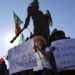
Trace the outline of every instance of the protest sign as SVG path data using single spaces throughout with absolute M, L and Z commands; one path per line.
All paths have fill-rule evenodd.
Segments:
M 34 54 L 35 52 L 33 48 L 34 46 L 33 40 L 29 40 L 20 45 L 14 47 L 8 51 L 8 58 L 9 66 L 9 70 L 10 74 L 11 74 L 25 70 L 31 69 L 36 66 L 37 66 L 36 60 Z
M 75 66 L 75 39 L 63 39 L 65 40 L 60 40 L 52 42 L 52 44 L 51 45 L 55 47 L 55 51 L 53 52 L 56 64 L 58 70 L 59 69 L 68 69 L 69 67 L 69 69 L 73 67 L 71 66 Z M 72 68 L 75 69 L 75 67 Z

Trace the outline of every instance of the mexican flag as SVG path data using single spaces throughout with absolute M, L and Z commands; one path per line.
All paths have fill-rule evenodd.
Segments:
M 14 13 L 14 17 L 15 25 L 15 34 L 18 35 L 20 33 L 21 29 L 20 25 L 24 22 Z
M 0 60 L 0 64 L 1 64 L 5 61 L 4 60 L 2 57 Z

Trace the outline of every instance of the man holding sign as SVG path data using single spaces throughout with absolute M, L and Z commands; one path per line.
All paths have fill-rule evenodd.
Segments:
M 64 32 L 61 30 L 54 29 L 54 30 L 48 40 L 49 44 L 48 42 L 48 47 L 49 45 L 51 50 L 49 51 L 51 51 L 50 54 L 50 62 L 52 66 L 53 71 L 56 75 L 57 73 L 57 66 L 54 54 L 53 54 L 55 51 L 55 46 L 51 44 L 52 42 L 63 39 L 67 39 Z

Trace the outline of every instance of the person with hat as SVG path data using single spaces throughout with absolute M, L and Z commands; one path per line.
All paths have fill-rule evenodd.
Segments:
M 49 72 L 45 75 L 49 75 L 50 69 L 50 65 L 48 57 L 48 55 L 45 51 L 45 47 L 47 43 L 44 37 L 40 36 L 41 35 L 37 35 L 33 37 L 34 43 L 35 55 L 37 62 L 37 67 L 34 67 L 33 70 L 35 75 L 40 75 L 38 74 L 42 75 L 46 69 L 46 72 Z

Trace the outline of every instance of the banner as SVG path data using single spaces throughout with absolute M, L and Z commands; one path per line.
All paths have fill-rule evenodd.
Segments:
M 8 58 L 9 66 L 9 70 L 10 74 L 11 74 L 25 70 L 32 69 L 32 68 L 37 66 L 36 60 L 34 54 L 35 52 L 33 48 L 34 46 L 33 40 L 29 40 L 20 45 L 16 46 L 8 51 Z
M 54 52 L 53 52 L 56 64 L 58 70 L 59 69 L 73 69 L 71 68 L 75 69 L 75 39 L 66 39 L 62 40 L 59 40 L 52 43 L 51 45 L 56 48 Z

